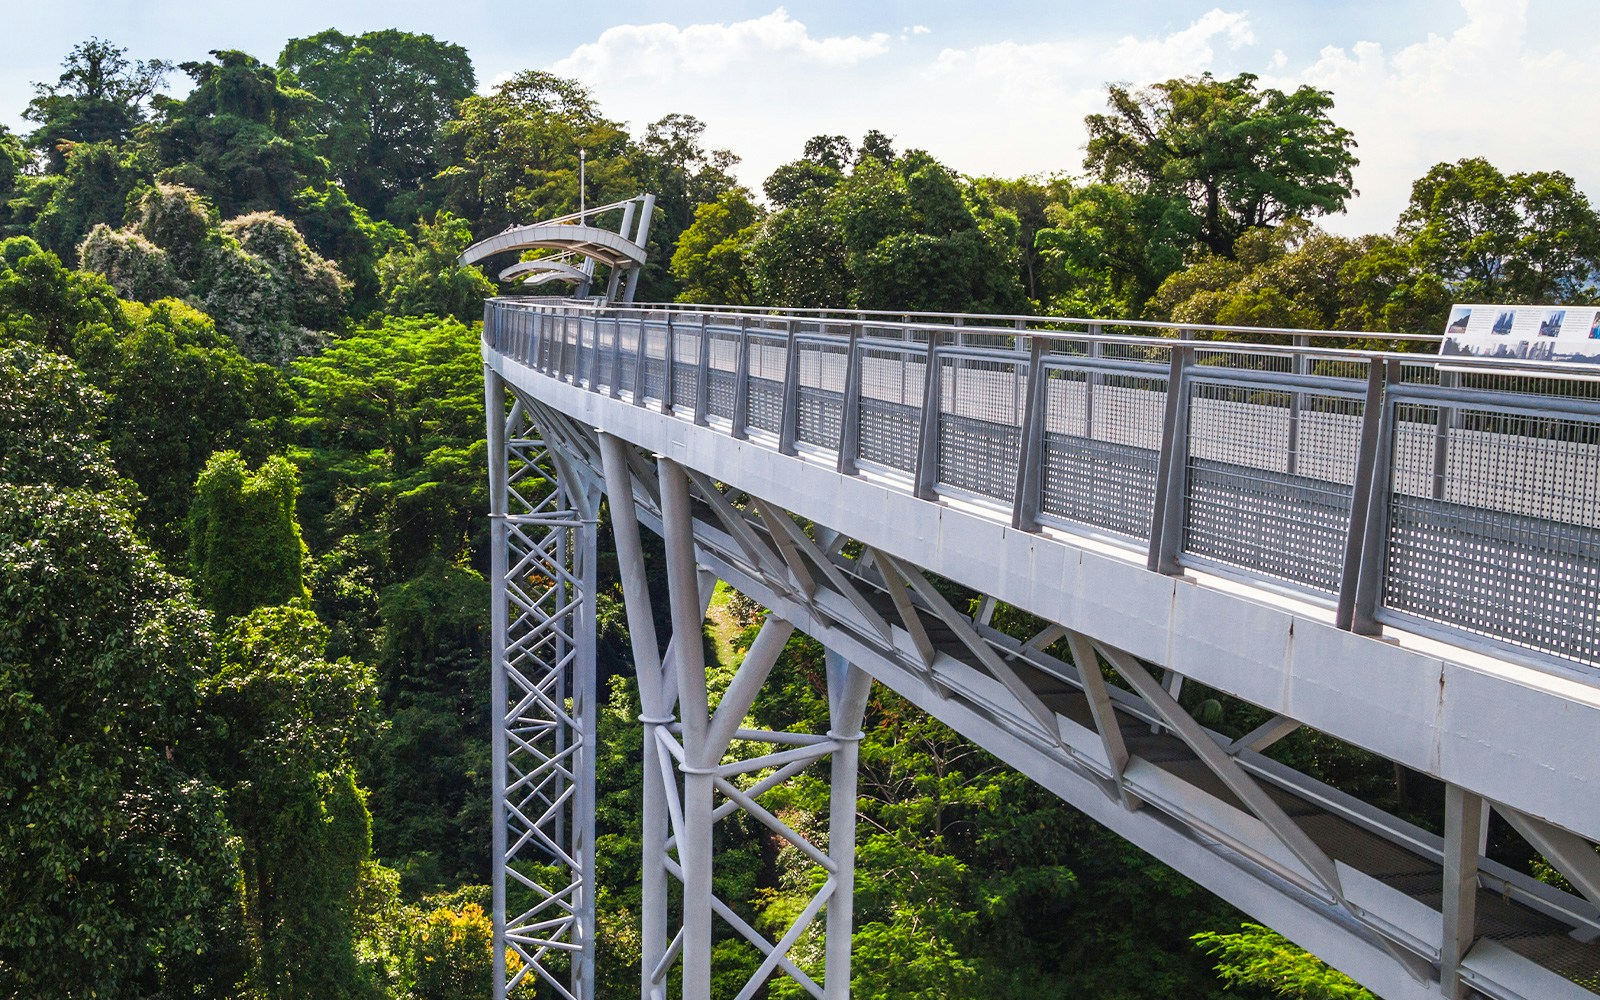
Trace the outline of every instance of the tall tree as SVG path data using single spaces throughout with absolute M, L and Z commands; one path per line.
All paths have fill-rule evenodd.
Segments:
M 621 125 L 603 117 L 591 94 L 581 84 L 546 72 L 529 70 L 518 74 L 486 95 L 474 95 L 461 102 L 458 118 L 447 123 L 441 131 L 442 154 L 447 165 L 440 176 L 444 209 L 472 221 L 475 236 L 503 230 L 508 224 L 529 222 L 577 211 L 579 203 L 579 149 L 587 150 L 588 205 L 601 204 L 638 194 L 629 159 L 629 138 Z
M 1187 197 L 1199 222 L 1199 239 L 1211 252 L 1231 257 L 1234 241 L 1249 228 L 1272 224 L 1292 216 L 1311 216 L 1340 211 L 1353 193 L 1351 171 L 1356 164 L 1353 135 L 1328 117 L 1334 103 L 1330 92 L 1304 86 L 1288 94 L 1273 88 L 1257 89 L 1255 75 L 1246 73 L 1225 81 L 1207 75 L 1177 78 L 1136 91 L 1115 84 L 1107 88 L 1111 113 L 1089 115 L 1085 121 L 1089 135 L 1085 165 L 1108 182 L 1127 182 L 1146 192 Z
M 294 509 L 300 486 L 294 466 L 279 455 L 267 459 L 258 470 L 251 471 L 236 452 L 219 452 L 211 457 L 197 479 L 189 522 L 191 571 L 200 600 L 221 618 L 234 618 L 266 605 L 285 604 L 308 597 L 303 575 L 306 553 Z
M 1409 238 L 1422 262 L 1450 283 L 1458 298 L 1532 302 L 1567 302 L 1593 297 L 1595 273 L 1600 269 L 1600 218 L 1570 176 L 1558 171 L 1504 174 L 1482 157 L 1437 164 L 1413 184 L 1411 199 L 1400 219 L 1398 233 Z
M 307 129 L 316 135 L 315 146 L 350 199 L 375 216 L 401 224 L 412 221 L 423 208 L 419 200 L 424 183 L 439 171 L 435 143 L 441 126 L 453 117 L 457 103 L 472 94 L 477 81 L 466 49 L 428 36 L 389 29 L 352 36 L 330 29 L 305 38 L 290 39 L 279 58 L 278 66 L 319 99 L 304 118 Z
M 62 72 L 55 84 L 34 83 L 35 94 L 22 116 L 38 125 L 29 138 L 31 144 L 45 152 L 47 170 L 60 174 L 66 167 L 66 153 L 75 143 L 122 142 L 146 119 L 149 101 L 163 84 L 170 65 L 162 60 L 134 61 L 127 59 L 127 50 L 102 39 L 92 37 L 74 47 L 63 62 Z
M 737 188 L 730 171 L 740 159 L 728 149 L 706 150 L 701 140 L 706 125 L 690 115 L 673 113 L 649 124 L 633 153 L 634 171 L 642 190 L 657 194 L 656 210 L 650 233 L 650 251 L 641 280 L 640 295 L 643 300 L 655 301 L 673 298 L 679 289 L 667 265 L 681 236 L 692 224 L 699 206 L 717 201 L 725 193 Z
M 251 211 L 291 212 L 295 193 L 326 178 L 326 162 L 318 156 L 306 131 L 306 120 L 318 102 L 315 96 L 281 80 L 273 68 L 240 51 L 212 51 L 212 61 L 183 63 L 179 66 L 193 81 L 193 88 L 182 101 L 158 101 L 163 118 L 148 131 L 163 179 L 193 188 L 212 200 L 225 218 Z
M 470 226 L 467 221 L 442 210 L 432 223 L 418 221 L 414 242 L 395 247 L 378 262 L 379 300 L 388 316 L 432 316 L 470 321 L 481 318 L 484 298 L 495 293 L 495 287 L 477 268 L 457 266 L 457 257 L 472 241 Z
M 0 996 L 232 996 L 244 971 L 240 929 L 238 852 L 222 814 L 221 795 L 203 773 L 197 689 L 211 656 L 208 618 L 137 537 L 126 502 L 132 492 L 114 473 L 98 427 L 105 402 L 70 362 L 28 344 L 0 350 L 0 830 Z
M 257 464 L 284 444 L 292 405 L 286 385 L 275 368 L 249 361 L 209 318 L 181 302 L 165 300 L 150 308 L 127 307 L 131 330 L 120 335 L 99 324 L 84 328 L 76 338 L 81 361 L 94 384 L 110 395 L 107 412 L 111 449 L 120 469 L 137 481 L 145 498 L 139 509 L 140 528 L 172 567 L 184 566 L 188 536 L 185 523 L 196 478 L 214 451 L 235 450 Z
M 219 639 L 219 670 L 202 684 L 202 706 L 226 739 L 217 746 L 211 768 L 228 792 L 228 817 L 241 836 L 246 918 L 259 956 L 253 983 L 268 1000 L 368 1000 L 375 991 L 354 950 L 361 873 L 370 860 L 370 816 L 355 777 L 354 761 L 377 728 L 371 669 L 343 660 L 324 659 L 328 630 L 306 609 L 265 606 L 239 619 Z
M 671 271 L 682 287 L 678 297 L 680 301 L 709 303 L 748 304 L 754 300 L 754 288 L 747 258 L 750 244 L 757 235 L 760 210 L 741 188 L 724 193 L 716 201 L 696 207 L 693 222 L 677 241 L 670 265 Z

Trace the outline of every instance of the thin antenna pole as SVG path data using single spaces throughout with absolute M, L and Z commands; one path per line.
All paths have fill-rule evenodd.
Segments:
M 586 149 L 580 147 L 580 225 L 587 225 L 586 212 Z

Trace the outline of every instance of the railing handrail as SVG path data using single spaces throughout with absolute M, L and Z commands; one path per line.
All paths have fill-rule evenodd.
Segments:
M 901 325 L 967 326 L 967 321 L 1000 322 L 1012 324 L 1011 332 L 1025 332 L 1026 328 L 1015 328 L 1017 322 L 1036 324 L 1067 324 L 1130 327 L 1178 331 L 1224 332 L 1328 338 L 1367 339 L 1439 343 L 1445 339 L 1443 334 L 1263 327 L 1116 318 L 1007 313 L 972 313 L 902 310 L 860 309 L 841 307 L 786 307 L 673 302 L 640 302 L 624 305 L 608 305 L 602 302 L 558 296 L 519 297 L 505 295 L 504 300 L 515 302 L 537 301 L 541 305 L 577 306 L 587 308 L 623 308 L 637 310 L 664 310 L 688 313 L 820 318 L 843 322 L 864 319 L 897 318 Z M 958 324 L 931 322 L 939 320 L 962 321 Z
M 866 320 L 851 318 L 860 315 L 943 317 L 949 319 L 1026 320 L 1031 322 L 1126 327 L 1195 334 L 1222 333 L 1262 337 L 1356 339 L 1424 343 L 1442 343 L 1443 335 L 1315 330 L 1059 317 L 1013 317 L 984 314 L 893 313 L 858 310 L 830 310 L 832 323 L 868 325 L 875 329 L 921 332 L 936 329 L 946 333 L 1011 336 L 1025 339 L 1068 340 L 1123 346 L 1168 346 L 1182 342 L 1210 352 L 1247 352 L 1366 362 L 1397 360 L 1406 365 L 1490 375 L 1508 375 L 1600 383 L 1600 366 L 1537 360 L 1452 356 L 1406 351 L 1272 343 L 1244 340 L 1208 340 L 1191 337 L 1154 337 L 1139 335 L 1096 333 L 1085 330 L 1031 329 L 1003 326 L 958 325 L 907 320 Z M 822 310 L 769 310 L 762 307 L 740 307 L 678 303 L 618 305 L 569 297 L 503 296 L 489 300 L 520 308 L 632 312 L 666 311 L 687 315 L 747 319 L 752 316 L 791 318 Z M 805 337 L 828 336 L 822 331 L 797 331 Z M 783 337 L 785 331 L 772 330 L 760 332 Z
M 1169 575 L 1200 567 L 1327 604 L 1338 627 L 1372 635 L 1395 623 L 1463 645 L 1564 667 L 1600 668 L 1600 624 L 1582 616 L 1600 594 L 1600 397 L 1568 395 L 1549 380 L 1574 377 L 1572 370 L 1384 351 L 907 322 L 851 318 L 826 331 L 754 327 L 750 312 L 600 306 L 564 297 L 491 299 L 485 310 L 485 345 L 571 384 L 684 418 L 717 426 L 738 439 L 765 432 L 786 455 L 802 444 L 834 452 L 839 473 L 855 474 L 863 463 L 905 478 L 913 495 L 967 497 L 1007 512 L 1018 530 L 1037 531 L 1045 524 L 1145 547 L 1148 568 Z M 1518 378 L 1462 387 L 1462 371 Z M 1052 339 L 1086 342 L 1085 354 L 1045 350 Z M 1141 360 L 1106 353 L 1116 344 L 1156 350 Z M 886 328 L 926 334 L 922 339 L 870 336 Z M 1002 344 L 962 343 L 964 335 L 1007 337 Z M 1243 365 L 1205 363 L 1214 354 L 1238 355 Z M 1317 368 L 1324 361 L 1350 363 L 1346 370 Z M 676 337 L 696 340 L 685 353 Z M 1600 386 L 1594 370 L 1578 376 Z

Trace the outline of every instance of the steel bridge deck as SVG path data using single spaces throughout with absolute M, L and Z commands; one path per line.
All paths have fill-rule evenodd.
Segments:
M 629 490 L 643 525 L 692 543 L 696 562 L 1087 813 L 1389 997 L 1551 998 L 1600 994 L 1600 813 L 1592 748 L 1600 733 L 1596 599 L 1600 587 L 1600 402 L 1521 374 L 1476 392 L 1426 358 L 1152 340 L 1055 330 L 1035 336 L 798 317 L 729 317 L 495 302 L 486 314 L 485 357 L 492 378 L 504 378 L 584 496 Z M 1446 782 L 1445 836 L 1430 834 L 1272 761 L 1260 751 L 1303 724 Z M 1172 698 L 1184 676 L 1267 709 L 1272 721 L 1237 742 L 1203 730 Z M 1583 895 L 1559 891 L 1484 858 L 1477 832 L 1491 807 L 1552 861 Z M 1034 641 L 1020 642 L 945 604 L 926 584 L 930 571 L 1052 623 Z M 1103 663 L 1122 687 L 1043 652 L 1065 636 L 1077 664 Z M 685 474 L 693 514 L 675 523 L 665 494 Z M 619 442 L 628 459 L 624 481 L 600 457 Z M 841 998 L 830 953 L 827 997 Z M 815 527 L 798 535 L 791 515 Z

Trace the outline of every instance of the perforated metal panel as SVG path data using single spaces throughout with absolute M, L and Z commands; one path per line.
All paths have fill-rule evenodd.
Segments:
M 638 343 L 640 335 L 640 325 L 635 321 L 624 319 L 616 322 L 615 346 L 616 352 L 616 387 L 618 394 L 624 397 L 630 397 L 636 384 L 636 373 L 638 365 Z
M 672 371 L 674 405 L 692 411 L 697 397 L 699 376 L 700 332 L 697 326 L 681 323 L 674 328 L 673 339 L 673 349 L 674 365 Z
M 665 386 L 665 366 L 667 329 L 665 321 L 652 321 L 642 325 L 642 334 L 644 341 L 644 370 L 642 384 L 643 396 L 648 399 L 659 400 L 663 398 Z
M 709 370 L 707 404 L 709 414 L 728 419 L 732 418 L 734 410 L 735 386 L 740 338 L 737 331 L 724 328 L 712 327 L 707 329 Z
M 1136 538 L 1148 538 L 1152 521 L 1167 379 L 1152 365 L 1149 376 L 1108 372 L 1060 361 L 1049 361 L 1043 385 L 1044 425 L 1041 511 L 1045 517 L 1096 527 Z
M 859 345 L 861 373 L 860 424 L 860 458 L 909 473 L 915 472 L 927 367 L 923 350 L 866 343 Z
M 848 342 L 831 342 L 814 339 L 804 339 L 799 342 L 797 353 L 797 440 L 836 450 L 840 442 L 845 382 L 848 362 Z
M 987 357 L 941 352 L 937 363 L 941 381 L 939 402 L 938 483 L 999 500 L 1010 501 L 1014 495 L 1017 475 L 1021 420 L 1026 396 L 1027 358 Z
M 1262 389 L 1254 386 L 1196 382 L 1190 386 L 1184 551 L 1329 593 L 1339 590 L 1350 528 L 1355 467 L 1360 441 L 1361 398 Z M 1296 445 L 1309 424 L 1320 450 L 1302 457 Z
M 1600 662 L 1600 419 L 1563 418 L 1525 409 L 1494 410 L 1406 403 L 1395 405 L 1390 431 L 1393 460 L 1383 603 L 1386 608 L 1579 662 Z
M 765 430 L 775 434 L 781 432 L 784 383 L 786 373 L 787 355 L 786 337 L 753 332 L 748 335 L 748 371 L 749 375 L 746 419 L 750 427 Z

